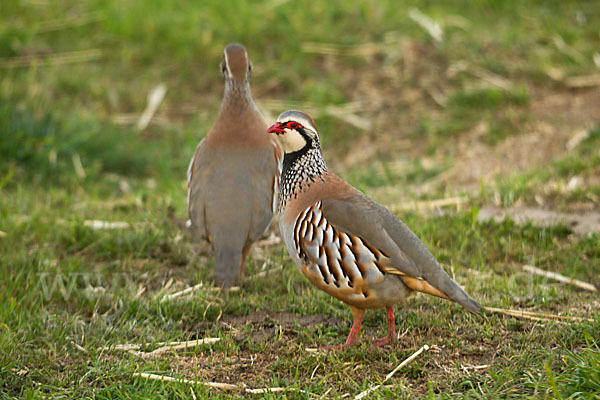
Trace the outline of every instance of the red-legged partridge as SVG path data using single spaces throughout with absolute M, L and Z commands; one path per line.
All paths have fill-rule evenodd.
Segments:
M 318 288 L 350 305 L 354 318 L 353 325 L 345 344 L 333 348 L 341 348 L 353 345 L 356 341 L 366 309 L 387 308 L 388 336 L 377 341 L 378 346 L 386 344 L 395 336 L 394 304 L 403 301 L 412 291 L 419 291 L 457 302 L 472 313 L 479 314 L 481 306 L 448 276 L 418 237 L 395 215 L 328 170 L 323 159 L 315 124 L 309 116 L 299 111 L 285 111 L 267 131 L 277 135 L 285 152 L 278 204 L 280 215 L 280 231 L 289 253 L 304 275 Z
M 270 223 L 276 206 L 280 170 L 283 153 L 275 138 L 266 133 L 267 125 L 252 99 L 249 84 L 251 65 L 245 48 L 239 44 L 229 44 L 224 51 L 224 60 L 221 65 L 225 81 L 224 97 L 216 121 L 207 135 L 198 145 L 189 166 L 187 175 L 188 187 L 187 199 L 190 222 L 193 231 L 210 242 L 213 248 L 217 283 L 226 288 L 239 283 L 243 275 L 244 263 L 252 243 L 258 239 Z

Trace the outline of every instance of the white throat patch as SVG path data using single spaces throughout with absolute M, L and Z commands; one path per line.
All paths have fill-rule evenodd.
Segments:
M 285 153 L 291 153 L 300 150 L 305 147 L 307 143 L 306 140 L 298 131 L 289 129 L 285 129 L 285 133 L 277 135 Z

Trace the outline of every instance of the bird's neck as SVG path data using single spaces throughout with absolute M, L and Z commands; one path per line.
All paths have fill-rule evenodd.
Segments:
M 232 140 L 247 144 L 255 140 L 262 142 L 263 138 L 268 136 L 266 133 L 266 124 L 260 112 L 251 97 L 249 84 L 247 82 L 237 83 L 226 81 L 225 91 L 220 109 L 214 125 L 208 135 L 210 143 L 214 145 L 217 143 L 228 143 Z
M 240 82 L 232 80 L 226 80 L 225 89 L 221 109 L 224 110 L 228 109 L 228 110 L 236 112 L 242 112 L 249 109 L 255 110 L 256 108 L 251 96 L 250 87 L 248 81 Z
M 284 156 L 278 206 L 278 211 L 283 212 L 289 200 L 298 196 L 298 194 L 307 189 L 310 185 L 318 180 L 323 180 L 323 175 L 328 171 L 320 149 L 317 144 L 317 147 L 306 147 L 300 150 L 290 153 L 286 153 Z

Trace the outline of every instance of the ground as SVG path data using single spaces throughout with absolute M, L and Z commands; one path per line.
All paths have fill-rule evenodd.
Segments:
M 0 3 L 0 397 L 5 398 L 205 398 L 255 397 L 318 398 L 351 398 L 383 380 L 398 364 L 426 344 L 430 347 L 376 390 L 368 398 L 595 398 L 600 395 L 599 294 L 524 271 L 526 264 L 598 286 L 600 269 L 600 8 L 597 1 L 505 1 L 393 2 L 298 2 L 84 1 L 11 0 Z M 421 294 L 396 307 L 398 341 L 379 349 L 371 341 L 386 334 L 385 311 L 367 311 L 358 346 L 341 352 L 311 351 L 319 346 L 343 343 L 351 326 L 350 308 L 312 287 L 293 264 L 272 227 L 254 247 L 248 261 L 245 280 L 238 291 L 215 291 L 212 252 L 186 229 L 185 170 L 197 142 L 206 134 L 218 109 L 223 85 L 219 70 L 223 46 L 236 40 L 245 44 L 254 64 L 252 84 L 254 98 L 269 121 L 288 108 L 305 109 L 316 119 L 328 167 L 396 213 L 419 235 L 451 276 L 484 306 L 540 313 L 535 320 L 486 311 L 482 317 L 467 314 L 458 305 Z M 147 126 L 136 127 L 151 91 L 163 83 L 167 93 Z M 138 372 L 237 385 L 233 390 L 140 378 Z M 220 337 L 219 342 L 150 354 L 164 342 Z M 193 295 L 164 300 L 165 296 L 203 282 Z M 251 394 L 246 389 L 285 387 L 287 392 Z M 116 350 L 116 344 L 145 344 L 138 350 Z M 552 316 L 579 317 L 554 321 Z

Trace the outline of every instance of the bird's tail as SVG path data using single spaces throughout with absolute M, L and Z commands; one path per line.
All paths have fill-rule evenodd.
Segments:
M 215 242 L 214 249 L 214 258 L 217 284 L 224 288 L 229 288 L 240 283 L 243 271 L 242 260 L 242 249 L 236 249 L 229 246 L 219 246 Z
M 398 275 L 405 285 L 409 288 L 413 290 L 456 302 L 460 304 L 470 312 L 477 315 L 481 315 L 481 305 L 476 301 L 448 276 L 442 271 L 446 279 L 441 279 L 444 284 L 443 286 L 445 291 L 440 290 L 422 278 L 415 278 L 404 274 L 396 270 L 388 270 L 387 272 Z
M 401 279 L 406 286 L 411 289 L 420 292 L 439 297 L 448 300 L 452 300 L 448 296 L 439 290 L 428 283 L 424 280 L 404 275 L 402 274 Z
M 482 315 L 481 310 L 481 305 L 475 300 L 461 287 L 453 280 L 448 275 L 440 266 L 440 272 L 432 276 L 426 277 L 429 282 L 447 296 L 451 300 L 461 305 L 470 312 L 477 315 Z

